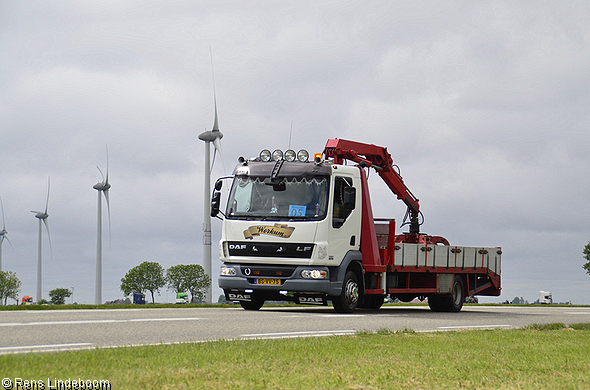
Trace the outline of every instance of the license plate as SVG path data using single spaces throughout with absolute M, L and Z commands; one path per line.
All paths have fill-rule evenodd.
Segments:
M 281 285 L 281 279 L 259 279 L 259 278 L 255 280 L 256 283 L 254 284 L 265 285 Z

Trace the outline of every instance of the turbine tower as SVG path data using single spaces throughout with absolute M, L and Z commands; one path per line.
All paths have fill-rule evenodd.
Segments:
M 205 148 L 204 203 L 203 241 L 203 261 L 205 274 L 209 276 L 211 281 L 213 281 L 211 269 L 211 223 L 210 200 L 211 196 L 210 189 L 210 179 L 211 173 L 215 159 L 215 156 L 218 150 L 223 163 L 220 140 L 223 136 L 219 129 L 214 79 L 212 55 L 211 54 L 214 94 L 214 104 L 215 114 L 213 127 L 211 131 L 206 131 L 200 134 L 198 138 L 205 142 Z M 205 298 L 206 303 L 212 303 L 212 283 L 211 283 L 207 291 Z M 210 158 L 210 147 L 211 141 L 214 145 L 214 149 L 213 162 Z
M 47 218 L 48 218 L 48 205 L 50 189 L 50 179 L 48 176 L 48 187 L 46 205 L 44 212 L 38 211 L 30 211 L 35 213 L 35 217 L 39 219 L 38 234 L 38 253 L 37 276 L 37 291 L 36 302 L 39 302 L 42 298 L 42 226 L 44 223 L 46 228 L 50 247 L 50 252 L 52 253 L 50 236 Z
M 96 264 L 95 295 L 95 304 L 102 304 L 102 202 L 101 193 L 103 193 L 105 197 L 107 206 L 109 221 L 109 239 L 110 237 L 110 215 L 109 192 L 111 186 L 108 181 L 108 148 L 107 150 L 107 163 L 106 178 L 105 176 L 98 166 L 97 167 L 103 178 L 103 181 L 98 183 L 92 187 L 98 191 L 97 216 L 97 241 Z
M 7 236 L 7 233 L 5 223 L 5 219 L 3 205 L 1 195 L 0 197 L 0 207 L 2 211 L 2 218 L 3 226 L 1 231 L 0 229 L 0 271 L 2 271 L 2 244 L 5 238 L 8 241 L 12 248 L 12 245 L 10 241 Z

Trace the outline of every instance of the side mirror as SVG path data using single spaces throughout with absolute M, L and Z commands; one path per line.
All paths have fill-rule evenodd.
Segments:
M 214 187 L 216 191 L 220 191 L 222 187 L 223 183 L 221 179 L 218 179 L 215 184 Z
M 216 217 L 218 214 L 220 210 L 220 204 L 221 192 L 215 191 L 212 196 L 211 205 L 211 217 Z M 222 183 L 217 181 L 216 186 L 216 190 L 217 188 L 217 183 Z M 221 185 L 218 186 L 221 187 Z
M 351 210 L 355 209 L 356 197 L 356 188 L 351 186 L 348 186 L 343 189 L 343 207 L 346 209 Z

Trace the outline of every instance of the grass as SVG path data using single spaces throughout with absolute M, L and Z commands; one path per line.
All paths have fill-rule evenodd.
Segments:
M 590 389 L 590 324 L 550 324 L 532 326 L 516 330 L 485 330 L 427 333 L 417 333 L 409 329 L 395 332 L 384 329 L 374 333 L 359 333 L 353 336 L 274 340 L 251 340 L 219 341 L 204 343 L 89 350 L 84 351 L 0 356 L 0 374 L 8 378 L 109 380 L 113 389 L 429 389 Z

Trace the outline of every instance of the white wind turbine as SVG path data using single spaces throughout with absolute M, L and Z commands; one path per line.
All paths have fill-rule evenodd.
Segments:
M 39 302 L 42 298 L 42 224 L 45 224 L 46 229 L 50 246 L 50 253 L 52 253 L 51 243 L 49 230 L 47 218 L 48 218 L 48 205 L 50 189 L 50 179 L 48 176 L 48 188 L 45 212 L 37 211 L 30 211 L 35 213 L 35 217 L 39 219 L 38 236 L 38 253 L 37 276 L 37 290 L 36 301 Z
M 95 304 L 102 304 L 102 203 L 101 192 L 105 196 L 107 207 L 109 222 L 109 239 L 110 237 L 110 215 L 109 192 L 111 186 L 108 181 L 108 147 L 107 149 L 107 161 L 106 178 L 105 176 L 98 166 L 97 167 L 103 178 L 103 181 L 98 183 L 92 187 L 98 191 L 97 234 L 97 243 L 96 266 L 95 295 Z
M 216 154 L 218 151 L 223 162 L 220 139 L 224 136 L 219 129 L 214 79 L 212 53 L 210 49 L 213 80 L 214 96 L 214 104 L 215 114 L 213 127 L 211 131 L 206 131 L 200 134 L 198 138 L 206 143 L 205 148 L 204 202 L 203 244 L 203 261 L 205 274 L 209 276 L 212 282 L 211 261 L 211 220 L 210 203 L 211 199 L 210 186 L 210 178 Z M 210 285 L 207 291 L 205 298 L 206 303 L 212 303 L 212 286 Z M 210 158 L 210 144 L 212 141 L 214 145 L 214 151 L 213 162 Z
M 0 229 L 0 271 L 2 271 L 2 244 L 5 238 L 8 241 L 12 248 L 12 244 L 8 238 L 5 223 L 5 219 L 3 205 L 1 195 L 0 197 L 0 205 L 2 213 L 2 218 L 3 226 L 1 231 Z

